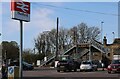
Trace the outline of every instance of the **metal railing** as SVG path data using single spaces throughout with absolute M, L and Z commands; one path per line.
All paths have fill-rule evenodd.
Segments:
M 44 59 L 40 61 L 42 62 L 40 63 L 41 65 L 42 66 L 49 62 L 50 61 L 55 58 L 55 57 L 54 53 L 52 56 L 48 56 L 47 59 L 47 61 L 44 61 Z M 62 54 L 65 55 L 66 54 L 75 47 L 76 47 L 76 45 L 72 47 L 64 53 Z
M 102 45 L 95 41 L 96 40 L 91 39 L 90 43 L 91 45 L 92 46 L 99 50 L 100 52 L 105 53 L 109 53 L 109 48 L 106 48 Z
M 51 60 L 55 58 L 55 55 L 54 54 L 50 56 L 47 56 L 47 60 L 45 61 L 43 60 L 45 59 L 41 60 L 40 65 L 42 66 L 49 62 Z
M 89 51 L 90 50 L 86 49 L 82 51 L 80 55 L 80 57 L 84 56 L 85 54 L 89 52 Z

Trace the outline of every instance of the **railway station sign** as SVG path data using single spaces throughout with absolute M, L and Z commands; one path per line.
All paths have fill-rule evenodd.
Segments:
M 12 14 L 11 12 L 12 18 L 12 19 L 26 21 L 24 22 L 29 22 L 30 20 L 30 2 L 26 2 L 21 0 L 12 0 L 11 3 L 11 10 Z

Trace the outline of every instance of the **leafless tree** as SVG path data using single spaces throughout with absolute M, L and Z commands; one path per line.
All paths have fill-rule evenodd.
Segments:
M 62 27 L 63 28 L 59 28 L 58 37 L 58 49 L 59 53 L 58 51 L 59 54 L 64 52 L 74 45 L 77 44 L 83 43 L 84 42 L 88 42 L 90 38 L 91 39 L 95 39 L 98 40 L 99 38 L 100 31 L 99 28 L 95 27 L 91 27 L 84 23 L 82 23 L 78 25 L 73 27 L 74 28 L 66 29 Z M 35 42 L 35 44 L 36 50 L 37 48 L 40 54 L 41 52 L 46 54 L 47 56 L 50 53 L 54 54 L 56 50 L 56 29 L 52 29 L 51 31 L 44 31 L 44 32 L 39 34 L 38 37 L 34 40 Z

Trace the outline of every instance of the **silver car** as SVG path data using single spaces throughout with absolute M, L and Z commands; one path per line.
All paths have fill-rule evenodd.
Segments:
M 97 65 L 93 64 L 93 62 L 91 61 L 83 61 L 80 66 L 80 71 L 97 71 Z

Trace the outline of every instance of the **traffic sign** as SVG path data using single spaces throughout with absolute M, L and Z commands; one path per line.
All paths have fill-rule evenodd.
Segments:
M 8 70 L 9 73 L 12 74 L 13 74 L 14 70 L 13 67 L 10 67 Z

